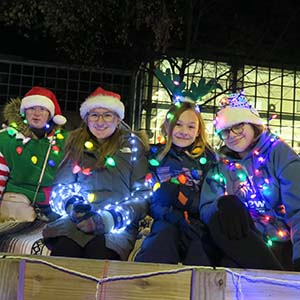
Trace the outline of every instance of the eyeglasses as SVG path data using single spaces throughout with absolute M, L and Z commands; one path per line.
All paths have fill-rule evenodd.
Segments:
M 112 112 L 99 113 L 95 112 L 92 112 L 88 114 L 88 119 L 93 122 L 94 122 L 98 121 L 101 116 L 103 120 L 103 121 L 107 123 L 113 122 L 116 116 L 116 114 Z
M 231 131 L 236 134 L 239 135 L 243 133 L 244 129 L 244 127 L 245 123 L 240 123 L 228 128 L 227 128 L 218 132 L 219 137 L 223 140 L 227 139 L 229 136 Z

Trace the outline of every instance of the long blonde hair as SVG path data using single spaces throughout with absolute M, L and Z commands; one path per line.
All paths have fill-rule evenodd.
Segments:
M 106 157 L 110 156 L 114 156 L 117 152 L 123 145 L 125 141 L 123 137 L 127 134 L 134 133 L 129 127 L 128 125 L 122 122 L 118 125 L 115 131 L 112 135 L 100 142 L 97 139 L 90 131 L 88 127 L 86 122 L 83 121 L 79 128 L 71 132 L 66 141 L 65 148 L 64 146 L 65 155 L 61 165 L 65 164 L 68 160 L 79 163 L 79 164 L 83 162 L 83 155 L 85 150 L 84 146 L 87 141 L 91 141 L 93 144 L 93 151 L 97 158 L 97 162 L 91 166 L 87 165 L 83 167 L 89 167 L 95 169 L 104 167 Z M 142 139 L 137 134 L 137 137 L 145 148 L 146 149 L 148 148 L 146 140 Z
M 205 124 L 199 109 L 194 103 L 188 102 L 184 102 L 179 105 L 172 104 L 166 115 L 164 122 L 161 126 L 161 130 L 162 134 L 166 137 L 166 143 L 164 148 L 162 152 L 158 155 L 157 159 L 162 160 L 169 151 L 173 143 L 172 136 L 173 131 L 179 118 L 182 113 L 188 110 L 194 111 L 197 117 L 199 125 L 198 134 L 195 140 L 193 149 L 198 148 L 199 150 L 194 154 L 188 151 L 188 155 L 195 158 L 201 156 L 205 149 L 206 148 L 212 149 L 207 140 L 207 136 L 206 131 Z M 170 115 L 172 116 L 170 119 Z

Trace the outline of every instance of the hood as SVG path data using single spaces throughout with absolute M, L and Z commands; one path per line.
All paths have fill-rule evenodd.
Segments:
M 24 120 L 21 115 L 20 113 L 21 99 L 19 98 L 15 98 L 13 99 L 12 99 L 4 106 L 3 113 L 4 124 L 15 128 L 26 137 L 29 137 L 33 135 L 33 134 L 28 125 L 23 122 Z M 15 123 L 14 125 L 12 124 Z

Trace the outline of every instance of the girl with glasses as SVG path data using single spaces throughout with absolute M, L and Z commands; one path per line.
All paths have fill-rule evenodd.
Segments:
M 98 87 L 81 105 L 80 112 L 83 123 L 81 127 L 72 132 L 66 142 L 65 156 L 54 183 L 51 198 L 51 207 L 63 217 L 45 227 L 43 234 L 47 245 L 51 251 L 51 256 L 62 256 L 105 259 L 126 260 L 135 244 L 139 223 L 148 212 L 148 197 L 150 192 L 145 178 L 148 170 L 148 166 L 146 157 L 147 141 L 140 138 L 123 122 L 125 110 L 119 94 Z
M 220 150 L 220 160 L 217 166 L 211 169 L 203 185 L 200 208 L 200 213 L 203 220 L 208 226 L 214 241 L 220 250 L 219 265 L 229 267 L 265 269 L 280 269 L 299 270 L 300 250 L 300 220 L 300 159 L 293 149 L 277 136 L 271 133 L 264 124 L 258 113 L 248 102 L 242 93 L 237 93 L 224 96 L 221 100 L 221 108 L 215 117 L 215 128 L 224 145 Z

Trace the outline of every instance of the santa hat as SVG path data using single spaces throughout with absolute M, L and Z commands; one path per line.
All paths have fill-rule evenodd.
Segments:
M 105 108 L 117 113 L 120 118 L 120 119 L 124 119 L 124 113 L 125 109 L 124 104 L 120 101 L 121 97 L 119 94 L 109 91 L 102 89 L 104 88 L 98 87 L 81 105 L 80 110 L 80 114 L 82 119 L 84 119 L 89 111 L 92 109 L 97 108 Z
M 21 102 L 20 111 L 20 113 L 24 113 L 25 109 L 35 106 L 40 106 L 46 108 L 50 113 L 50 115 L 54 123 L 58 125 L 63 125 L 65 124 L 67 120 L 62 114 L 61 109 L 54 93 L 46 88 L 36 86 L 32 88 L 25 94 L 25 95 Z
M 263 121 L 260 117 L 256 109 L 249 104 L 243 93 L 233 93 L 235 94 L 224 95 L 220 100 L 220 104 L 221 108 L 218 112 L 214 121 L 215 126 L 217 133 L 224 129 L 243 122 L 248 123 L 259 125 L 263 125 Z

